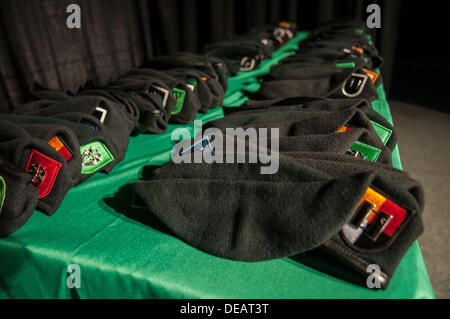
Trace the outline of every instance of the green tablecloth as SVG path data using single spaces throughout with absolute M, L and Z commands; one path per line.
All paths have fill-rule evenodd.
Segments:
M 159 135 L 142 135 L 132 138 L 124 161 L 117 165 L 109 175 L 98 174 L 70 191 L 56 214 L 49 217 L 37 211 L 22 229 L 6 239 L 0 239 L 0 298 L 337 298 L 433 298 L 434 295 L 419 247 L 417 242 L 410 248 L 400 264 L 387 290 L 372 290 L 352 284 L 316 270 L 290 258 L 255 263 L 237 262 L 216 257 L 200 251 L 166 233 L 160 223 L 146 211 L 129 207 L 130 198 L 129 185 L 141 177 L 143 166 L 162 164 L 170 159 L 171 143 L 171 132 L 178 126 L 172 125 L 167 133 Z M 255 75 L 267 72 L 271 64 L 288 55 L 297 47 L 297 42 L 306 37 L 307 32 L 301 32 L 268 61 L 264 61 L 259 70 L 239 75 L 230 80 L 230 87 L 224 105 L 238 105 L 244 101 L 239 89 L 258 90 Z M 68 289 L 66 283 L 68 264 L 78 264 L 81 272 L 81 289 Z M 374 108 L 388 119 L 392 121 L 383 88 L 379 87 L 380 98 L 374 103 Z M 220 107 L 197 117 L 205 121 L 221 117 L 223 113 Z M 397 148 L 393 156 L 396 167 L 401 167 Z

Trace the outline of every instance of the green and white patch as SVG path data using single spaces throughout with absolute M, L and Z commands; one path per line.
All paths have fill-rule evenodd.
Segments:
M 81 173 L 87 175 L 93 174 L 109 164 L 114 161 L 114 157 L 105 145 L 100 142 L 96 141 L 82 146 L 81 145 L 80 150 L 82 158 L 82 168 Z
M 350 151 L 351 155 L 365 159 L 375 162 L 376 162 L 381 152 L 381 150 L 372 146 L 357 141 L 350 147 Z
M 382 141 L 385 146 L 392 134 L 392 130 L 389 129 L 373 121 L 371 121 L 372 124 L 375 132 L 376 132 Z
M 173 115 L 179 113 L 182 109 L 184 105 L 185 95 L 186 97 L 186 91 L 177 88 L 173 88 L 172 92 L 175 96 L 177 101 L 175 106 L 172 112 L 170 113 Z

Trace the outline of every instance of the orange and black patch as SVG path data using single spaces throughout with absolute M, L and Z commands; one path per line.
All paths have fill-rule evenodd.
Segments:
M 361 54 L 365 53 L 363 52 L 365 51 L 361 48 L 356 46 L 352 46 L 352 50 L 354 50 L 360 53 Z
M 377 72 L 369 70 L 365 68 L 363 68 L 363 71 L 368 75 L 372 82 L 373 83 L 375 83 L 377 80 L 379 76 L 379 74 Z
M 342 133 L 348 131 L 352 129 L 351 127 L 343 126 L 336 132 L 338 133 Z
M 54 136 L 48 143 L 48 144 L 60 153 L 67 161 L 71 159 L 73 156 L 73 155 L 70 151 L 64 144 L 61 139 L 57 136 Z

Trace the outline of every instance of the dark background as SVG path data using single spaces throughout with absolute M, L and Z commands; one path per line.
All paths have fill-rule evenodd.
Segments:
M 378 3 L 381 7 L 383 28 L 373 31 L 374 40 L 386 62 L 382 70 L 386 91 L 391 97 L 419 102 L 435 99 L 434 107 L 446 109 L 449 104 L 443 94 L 449 83 L 449 59 L 446 47 L 445 10 L 438 10 L 437 5 L 443 2 L 433 1 L 428 5 L 398 0 L 381 1 L 333 0 L 215 0 L 211 1 L 191 0 L 51 0 L 1 0 L 0 5 L 0 112 L 8 112 L 18 103 L 23 103 L 30 99 L 29 91 L 33 84 L 75 93 L 88 81 L 98 85 L 139 65 L 148 57 L 183 50 L 196 52 L 204 45 L 221 39 L 228 35 L 244 33 L 255 26 L 279 21 L 285 19 L 297 22 L 300 30 L 313 29 L 322 22 L 333 18 L 356 17 L 365 21 L 367 17 L 366 8 L 369 3 Z M 66 6 L 75 2 L 81 6 L 81 29 L 67 29 L 66 24 Z
M 399 35 L 397 41 L 397 49 L 395 53 L 393 73 L 390 90 L 390 97 L 396 99 L 448 112 L 450 108 L 450 99 L 447 93 L 450 88 L 450 58 L 448 40 L 448 32 L 450 28 L 450 21 L 448 17 L 448 11 L 442 6 L 442 2 L 430 1 L 420 5 L 413 2 L 404 1 L 399 19 Z

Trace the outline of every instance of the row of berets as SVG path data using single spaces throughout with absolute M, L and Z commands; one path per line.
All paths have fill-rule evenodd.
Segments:
M 249 140 L 244 155 L 249 157 L 242 163 L 169 163 L 155 170 L 153 175 L 135 183 L 134 190 L 137 199 L 182 239 L 201 250 L 225 258 L 244 261 L 259 261 L 296 255 L 317 248 L 336 256 L 352 266 L 366 277 L 379 267 L 374 279 L 382 288 L 386 286 L 403 255 L 422 231 L 423 190 L 420 184 L 405 173 L 392 167 L 392 153 L 396 143 L 396 134 L 392 125 L 373 109 L 371 104 L 378 96 L 377 90 L 382 81 L 379 71 L 382 60 L 362 24 L 344 21 L 327 24 L 313 32 L 300 46 L 297 54 L 289 57 L 272 67 L 270 74 L 263 76 L 260 91 L 251 94 L 251 100 L 240 107 L 224 109 L 225 117 L 208 123 L 203 129 L 214 127 L 223 131 L 224 139 L 236 137 L 227 135 L 226 128 L 254 128 L 258 136 L 261 128 L 279 128 L 279 171 L 271 175 L 261 174 L 262 163 L 248 163 L 252 152 Z M 235 158 L 238 151 L 214 149 L 215 153 L 224 152 L 223 157 Z M 253 151 L 262 149 L 259 143 L 253 147 Z M 193 152 L 207 151 L 193 148 Z
M 279 24 L 253 30 L 249 33 L 206 48 L 202 54 L 180 53 L 157 57 L 147 61 L 145 65 L 109 82 L 104 87 L 85 89 L 73 96 L 62 92 L 33 88 L 34 100 L 17 108 L 10 114 L 0 114 L 0 237 L 6 237 L 24 225 L 36 208 L 50 216 L 56 211 L 70 188 L 84 181 L 97 172 L 109 173 L 118 162 L 123 160 L 129 141 L 130 134 L 143 133 L 161 133 L 166 131 L 168 123 L 181 124 L 192 122 L 198 113 L 221 105 L 228 86 L 227 78 L 240 70 L 247 71 L 257 68 L 262 59 L 271 58 L 271 53 L 294 36 L 296 26 L 283 22 Z

